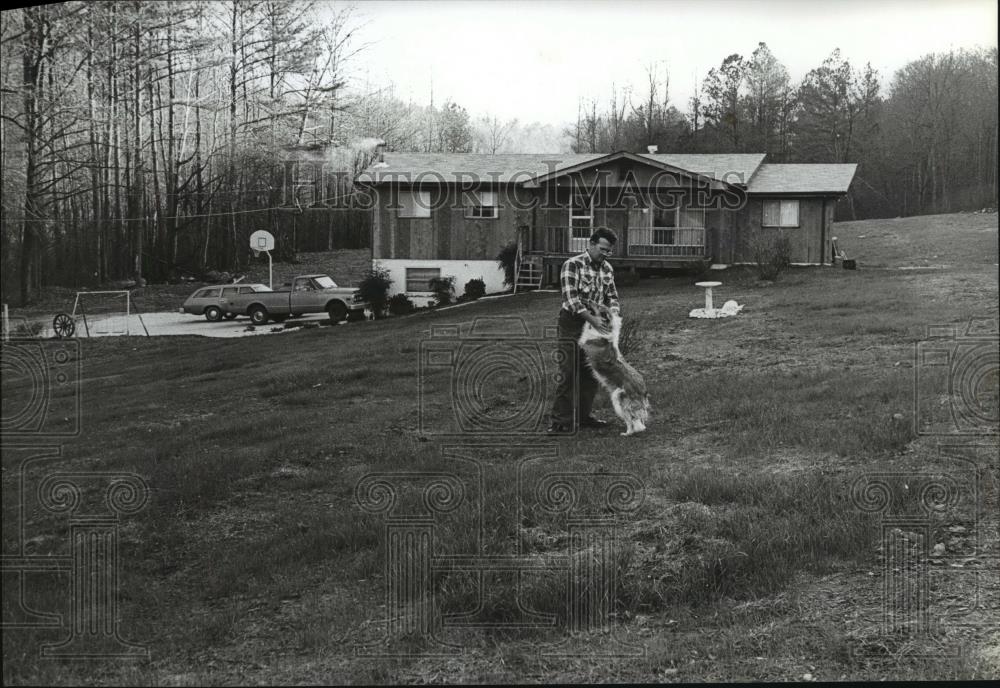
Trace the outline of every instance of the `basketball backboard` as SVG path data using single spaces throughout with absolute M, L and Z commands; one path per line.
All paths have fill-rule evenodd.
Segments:
M 250 248 L 257 252 L 268 251 L 273 250 L 275 243 L 273 235 L 265 230 L 259 230 L 252 233 L 250 237 Z

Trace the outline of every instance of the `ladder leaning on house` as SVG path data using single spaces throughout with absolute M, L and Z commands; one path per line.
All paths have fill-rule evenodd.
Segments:
M 519 289 L 526 289 L 531 288 L 536 289 L 540 288 L 543 276 L 542 263 L 540 258 L 533 256 L 524 256 L 522 252 L 522 242 L 519 236 L 515 261 L 515 280 L 513 293 L 516 294 Z

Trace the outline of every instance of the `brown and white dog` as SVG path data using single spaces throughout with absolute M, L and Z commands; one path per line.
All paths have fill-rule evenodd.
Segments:
M 608 393 L 616 415 L 626 423 L 626 430 L 622 435 L 626 436 L 645 431 L 650 409 L 650 404 L 646 386 L 642 375 L 625 361 L 619 349 L 619 341 L 622 323 L 620 315 L 602 306 L 598 314 L 611 329 L 606 335 L 601 333 L 589 323 L 585 324 L 578 341 L 579 345 L 586 355 L 588 364 L 597 380 Z

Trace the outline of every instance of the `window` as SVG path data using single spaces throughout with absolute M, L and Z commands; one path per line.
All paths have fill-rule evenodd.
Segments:
M 406 268 L 406 292 L 427 292 L 431 291 L 429 280 L 442 277 L 440 268 Z
M 198 292 L 196 298 L 215 298 L 220 296 L 221 290 L 220 288 L 209 288 Z
M 312 282 L 311 278 L 302 277 L 304 278 L 297 278 L 294 282 L 293 290 L 297 292 L 306 291 L 311 291 L 315 290 L 315 286 Z
M 431 218 L 430 191 L 399 191 L 398 201 L 400 206 L 398 213 L 398 217 L 403 218 Z
M 650 212 L 652 236 L 651 245 L 663 245 L 686 244 L 705 227 L 705 208 L 692 208 L 685 203 L 684 207 L 664 208 L 655 208 Z
M 762 225 L 765 227 L 799 227 L 799 200 L 765 200 L 763 203 L 763 212 Z
M 476 205 L 466 206 L 465 218 L 474 218 L 497 219 L 499 207 L 495 191 L 479 191 L 471 193 L 476 201 Z
M 571 238 L 577 240 L 588 240 L 593 232 L 593 198 L 575 190 L 570 196 L 569 219 L 571 230 Z

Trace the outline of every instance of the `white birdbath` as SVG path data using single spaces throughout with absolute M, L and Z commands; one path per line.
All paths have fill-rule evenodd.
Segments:
M 722 282 L 712 281 L 708 281 L 704 282 L 699 282 L 694 284 L 705 289 L 705 313 L 710 314 L 714 313 L 712 290 L 715 287 L 721 286 Z

